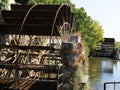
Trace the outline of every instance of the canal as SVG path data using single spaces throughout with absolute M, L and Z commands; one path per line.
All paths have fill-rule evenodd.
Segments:
M 115 60 L 107 58 L 90 58 L 89 65 L 89 72 L 90 78 L 89 76 L 90 86 L 90 90 L 104 90 L 104 83 L 107 82 L 115 82 L 113 81 L 118 82 L 120 82 L 120 62 L 119 60 Z M 106 90 L 116 90 L 120 90 L 120 84 L 116 84 L 115 87 L 117 89 L 113 89 L 115 88 L 113 86 L 115 85 L 107 85 L 107 86 Z

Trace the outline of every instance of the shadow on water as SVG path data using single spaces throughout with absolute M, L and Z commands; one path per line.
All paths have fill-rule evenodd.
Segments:
M 115 60 L 108 58 L 91 58 L 89 62 L 89 71 L 90 79 L 89 77 L 90 85 L 90 90 L 104 90 L 103 87 L 104 89 L 104 83 L 107 82 L 112 82 L 117 81 L 115 82 L 120 82 L 120 62 L 119 60 Z M 106 90 L 114 90 L 113 86 L 114 85 L 107 85 L 107 89 Z M 116 88 L 115 90 L 120 90 L 120 84 L 118 84 L 117 86 L 116 84 Z

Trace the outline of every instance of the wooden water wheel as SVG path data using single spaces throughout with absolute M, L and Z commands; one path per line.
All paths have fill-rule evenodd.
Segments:
M 11 6 L 11 10 L 2 10 L 1 13 L 3 17 L 4 21 L 4 24 L 0 24 L 0 32 L 1 40 L 0 47 L 1 51 L 0 70 L 0 89 L 33 89 L 37 88 L 38 89 L 51 90 L 61 90 L 62 84 L 61 79 L 63 74 L 62 74 L 61 70 L 62 64 L 60 61 L 61 59 L 59 53 L 58 55 L 59 48 L 57 48 L 53 47 L 54 43 L 54 39 L 58 38 L 56 39 L 69 40 L 65 38 L 67 34 L 68 36 L 70 32 L 73 24 L 73 14 L 71 11 L 69 6 L 65 5 L 38 5 L 40 4 L 32 5 L 22 5 L 12 4 Z M 49 41 L 49 45 L 48 43 L 44 44 L 41 44 L 42 40 Z M 48 85 L 48 87 L 43 87 L 43 85 Z M 8 37 L 10 38 L 5 38 Z

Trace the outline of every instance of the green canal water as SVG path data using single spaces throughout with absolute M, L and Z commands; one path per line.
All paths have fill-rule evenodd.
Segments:
M 115 82 L 113 81 L 118 82 L 120 82 L 120 62 L 119 60 L 115 60 L 107 58 L 90 58 L 89 63 L 89 72 L 90 78 L 89 76 L 90 89 L 88 90 L 104 90 L 104 83 L 107 82 Z M 107 85 L 107 86 L 106 90 L 114 90 L 114 89 L 113 87 L 114 85 Z M 116 89 L 115 90 L 120 90 L 120 84 L 116 84 L 115 87 Z

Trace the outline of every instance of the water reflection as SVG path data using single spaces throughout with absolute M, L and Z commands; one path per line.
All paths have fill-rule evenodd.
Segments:
M 111 61 L 107 60 L 103 60 L 101 64 L 101 68 L 102 72 L 107 73 L 113 73 L 113 63 Z
M 105 86 L 103 86 L 105 82 L 112 82 L 117 81 L 115 82 L 120 82 L 120 61 L 115 60 L 107 58 L 91 58 L 90 61 L 90 66 L 89 64 L 90 68 L 89 72 L 90 78 L 90 90 L 103 90 L 103 87 Z M 113 85 L 107 85 L 107 88 L 109 88 L 105 90 L 114 90 Z M 116 86 L 116 90 L 120 90 L 120 84 L 119 84 L 117 85 Z

